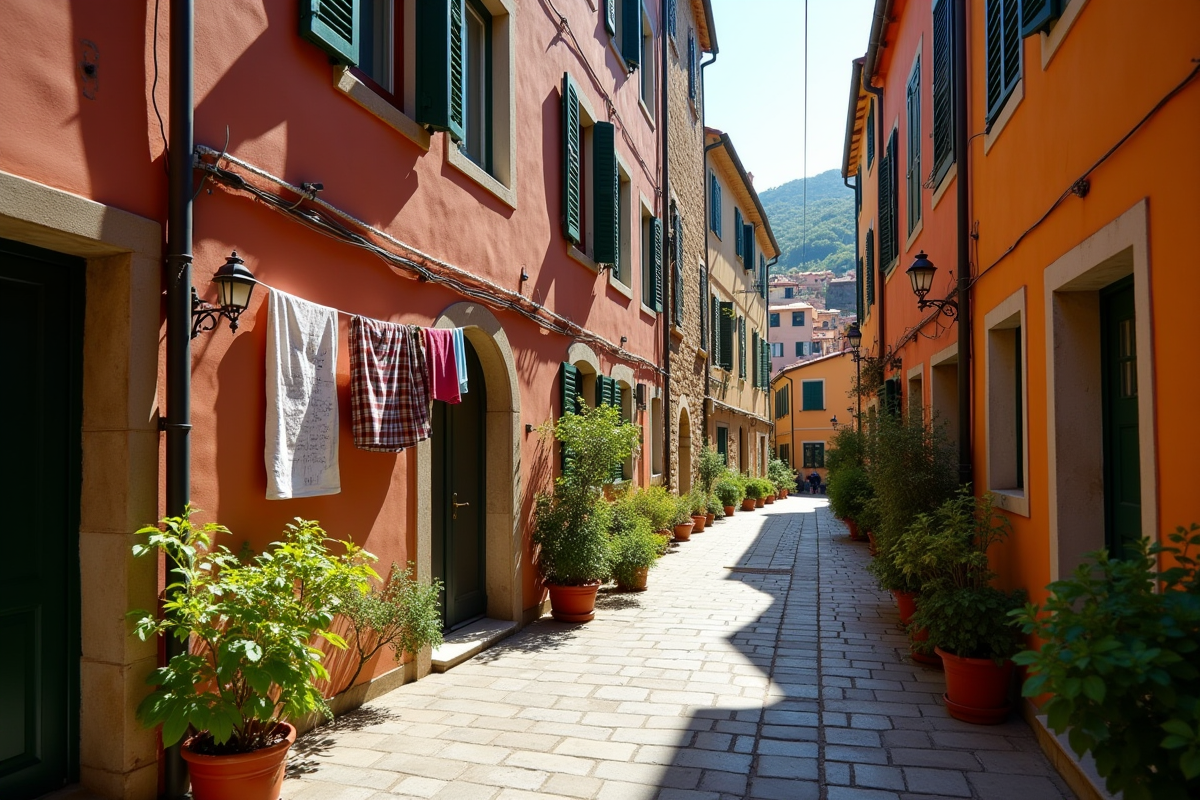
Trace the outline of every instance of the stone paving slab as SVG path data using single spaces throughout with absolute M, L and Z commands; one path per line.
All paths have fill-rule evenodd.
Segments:
M 1016 717 L 999 726 L 974 726 L 951 719 L 941 704 L 942 672 L 911 662 L 892 600 L 874 586 L 865 568 L 869 560 L 865 545 L 852 542 L 821 498 L 793 497 L 755 512 L 738 514 L 674 546 L 650 575 L 650 590 L 636 595 L 602 591 L 595 621 L 573 626 L 545 618 L 447 672 L 404 686 L 301 738 L 292 751 L 284 800 L 641 800 L 854 800 L 964 797 L 979 800 L 1059 800 L 1073 796 L 1041 752 L 1028 725 Z

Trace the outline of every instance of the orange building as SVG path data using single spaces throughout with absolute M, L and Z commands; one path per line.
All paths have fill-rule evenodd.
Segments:
M 829 440 L 840 425 L 855 425 L 856 402 L 851 396 L 855 374 L 855 363 L 849 351 L 842 351 L 786 366 L 772 377 L 774 432 L 774 449 L 776 456 L 805 476 L 815 471 L 825 480 L 825 454 Z
M 977 491 L 991 491 L 1014 528 L 1008 543 L 991 554 L 1005 586 L 1026 588 L 1036 603 L 1047 598 L 1046 585 L 1072 572 L 1087 552 L 1104 549 L 1119 556 L 1128 540 L 1155 538 L 1200 518 L 1195 459 L 1200 427 L 1187 408 L 1198 389 L 1188 311 L 1200 287 L 1189 237 L 1199 205 L 1191 190 L 1200 176 L 1200 152 L 1190 144 L 1200 123 L 1199 6 L 1185 0 L 1167 0 L 1151 14 L 1137 4 L 1062 0 L 1044 3 L 878 0 L 866 57 L 854 62 L 843 173 L 858 179 L 864 351 L 891 356 L 883 395 L 916 404 L 958 430 L 956 320 L 935 310 L 920 312 L 904 271 L 924 251 L 937 268 L 928 299 L 954 301 L 954 282 L 965 263 L 969 277 L 969 343 L 969 467 Z M 965 128 L 957 134 L 954 48 L 965 29 Z M 956 254 L 956 183 L 967 173 L 966 254 Z

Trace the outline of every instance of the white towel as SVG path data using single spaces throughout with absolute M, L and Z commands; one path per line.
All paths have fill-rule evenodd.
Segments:
M 337 311 L 272 289 L 270 293 L 266 358 L 266 385 L 267 393 L 265 458 L 268 480 L 266 499 L 287 499 L 339 493 L 338 444 L 339 421 L 336 390 L 337 328 Z
M 460 395 L 467 393 L 468 385 L 467 366 L 466 361 L 464 332 L 462 328 L 455 328 L 453 331 L 453 343 L 455 354 Z

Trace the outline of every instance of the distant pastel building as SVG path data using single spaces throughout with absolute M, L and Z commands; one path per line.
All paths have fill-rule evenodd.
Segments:
M 770 340 L 772 372 L 812 354 L 813 327 L 816 310 L 811 303 L 801 300 L 773 300 L 769 301 L 768 316 L 768 331 Z

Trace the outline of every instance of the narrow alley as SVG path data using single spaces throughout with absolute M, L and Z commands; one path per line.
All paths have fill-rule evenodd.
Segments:
M 851 542 L 824 502 L 798 495 L 751 514 L 740 513 L 674 547 L 650 575 L 650 588 L 642 594 L 601 593 L 595 621 L 580 626 L 544 619 L 455 669 L 403 687 L 298 740 L 282 795 L 288 800 L 393 800 L 400 798 L 503 800 L 582 798 L 601 800 L 807 800 L 959 797 L 1034 800 L 1073 797 L 1039 749 L 1030 728 L 1017 717 L 991 728 L 951 720 L 940 703 L 944 684 L 940 671 L 911 662 L 892 599 L 877 589 L 866 570 L 867 544 Z

